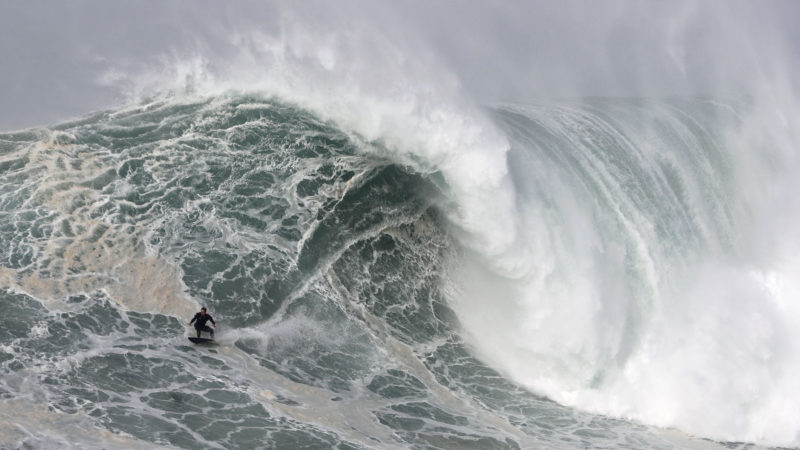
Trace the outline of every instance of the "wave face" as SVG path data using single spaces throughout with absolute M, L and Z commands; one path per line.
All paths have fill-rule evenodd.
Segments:
M 491 208 L 476 207 L 464 185 L 452 183 L 459 165 L 425 171 L 384 147 L 380 139 L 367 140 L 303 109 L 274 99 L 240 95 L 193 101 L 169 99 L 119 111 L 101 113 L 55 127 L 0 135 L 0 281 L 0 300 L 6 319 L 0 330 L 0 412 L 10 425 L 0 426 L 1 446 L 284 448 L 667 448 L 714 444 L 652 426 L 671 427 L 714 439 L 797 444 L 796 381 L 790 374 L 800 360 L 792 341 L 791 268 L 785 246 L 770 246 L 767 238 L 795 221 L 762 196 L 790 181 L 775 152 L 751 160 L 734 152 L 727 130 L 745 130 L 742 108 L 705 101 L 659 102 L 595 100 L 572 104 L 497 107 L 488 112 L 508 141 L 509 192 L 513 193 L 516 252 L 493 252 L 492 239 L 504 239 L 458 220 L 492 223 Z M 188 345 L 186 321 L 202 305 L 218 320 L 218 348 Z M 768 168 L 773 177 L 767 189 L 759 183 Z

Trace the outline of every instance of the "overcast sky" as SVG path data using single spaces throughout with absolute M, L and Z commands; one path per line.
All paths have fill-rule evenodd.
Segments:
M 777 79 L 794 86 L 800 51 L 800 1 L 721 2 L 659 1 L 474 1 L 460 0 L 366 1 L 344 0 L 289 2 L 149 0 L 132 2 L 94 0 L 62 1 L 0 1 L 0 131 L 48 124 L 126 102 L 126 84 L 119 81 L 127 73 L 197 54 L 220 66 L 237 50 L 235 36 L 253 33 L 271 37 L 285 32 L 286 21 L 303 22 L 307 30 L 318 30 L 321 34 L 343 32 L 362 25 L 411 58 L 435 62 L 436 70 L 446 70 L 459 82 L 464 93 L 479 103 L 535 101 L 540 98 L 592 95 L 637 96 L 694 95 L 731 95 Z

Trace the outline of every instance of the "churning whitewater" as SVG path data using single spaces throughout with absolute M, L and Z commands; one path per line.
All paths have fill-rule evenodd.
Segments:
M 229 93 L 208 98 L 168 97 L 125 109 L 101 112 L 53 127 L 0 134 L 0 301 L 5 319 L 0 330 L 0 447 L 151 448 L 155 446 L 190 448 L 715 448 L 716 442 L 800 446 L 800 403 L 797 286 L 796 200 L 791 199 L 798 166 L 779 140 L 779 127 L 753 104 L 694 99 L 665 101 L 597 99 L 492 107 L 448 137 L 419 127 L 417 135 L 368 135 L 329 112 L 322 115 L 283 98 Z M 219 324 L 217 348 L 196 347 L 187 341 L 186 322 L 200 306 L 207 306 Z M 484 139 L 481 152 L 452 144 Z

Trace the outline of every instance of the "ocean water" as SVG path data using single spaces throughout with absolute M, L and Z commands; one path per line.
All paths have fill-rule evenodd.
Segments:
M 0 335 L 0 448 L 243 448 L 310 449 L 747 448 L 800 445 L 800 400 L 797 290 L 795 157 L 753 104 L 694 99 L 654 100 L 605 98 L 491 106 L 450 136 L 421 127 L 365 128 L 278 97 L 238 93 L 202 97 L 164 97 L 50 127 L 0 134 Z M 216 319 L 218 347 L 192 346 L 187 321 L 203 305 Z

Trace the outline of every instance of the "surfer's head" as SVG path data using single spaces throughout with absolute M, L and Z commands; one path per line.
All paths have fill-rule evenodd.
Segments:
M 206 314 L 206 307 L 202 307 L 200 311 L 202 315 Z

